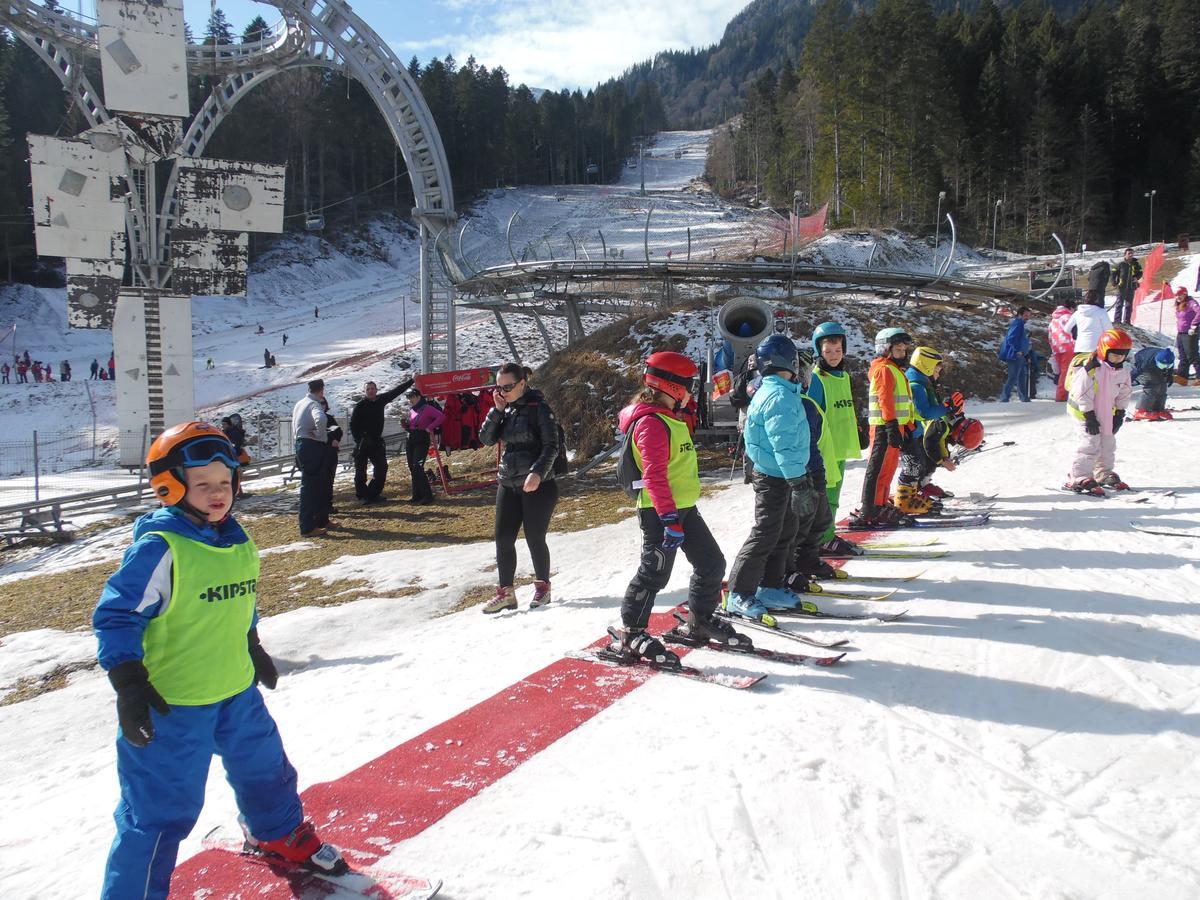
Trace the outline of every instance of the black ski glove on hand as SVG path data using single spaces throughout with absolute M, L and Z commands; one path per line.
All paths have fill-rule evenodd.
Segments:
M 248 648 L 254 668 L 256 683 L 261 683 L 265 688 L 272 690 L 277 686 L 278 674 L 275 664 L 269 655 L 261 645 L 256 628 L 252 628 L 248 633 Z
M 144 748 L 154 739 L 155 731 L 150 711 L 151 706 L 163 716 L 170 714 L 169 705 L 150 683 L 147 670 L 141 660 L 130 660 L 115 666 L 107 675 L 117 694 L 117 711 L 120 728 L 125 739 L 135 747 Z
M 1124 423 L 1125 419 L 1125 414 L 1124 410 L 1117 410 L 1113 416 L 1113 433 L 1116 434 Z
M 806 475 L 796 478 L 787 479 L 789 486 L 794 489 L 807 490 L 813 487 L 812 481 L 809 475 Z
M 1094 411 L 1090 410 L 1084 413 L 1085 429 L 1088 434 L 1094 436 L 1100 434 L 1100 425 L 1097 417 Z
M 904 438 L 899 425 L 897 421 L 893 420 L 884 423 L 888 446 L 894 448 L 901 449 L 904 445 Z

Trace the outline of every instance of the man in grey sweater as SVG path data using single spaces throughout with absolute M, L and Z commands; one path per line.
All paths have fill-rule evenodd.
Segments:
M 313 537 L 326 535 L 326 529 L 317 525 L 322 513 L 322 500 L 325 490 L 325 456 L 327 437 L 327 417 L 323 405 L 325 383 L 321 378 L 308 382 L 308 394 L 295 404 L 292 415 L 292 423 L 295 440 L 296 464 L 301 473 L 299 528 L 302 537 Z

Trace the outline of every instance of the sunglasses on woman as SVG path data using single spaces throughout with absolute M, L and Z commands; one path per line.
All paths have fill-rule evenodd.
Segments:
M 512 391 L 522 381 L 521 380 L 506 384 L 501 384 L 497 383 L 495 387 L 497 391 L 503 394 L 506 394 Z

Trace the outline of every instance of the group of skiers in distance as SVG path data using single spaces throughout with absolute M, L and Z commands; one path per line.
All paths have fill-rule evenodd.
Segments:
M 11 364 L 6 361 L 0 364 L 0 384 L 51 383 L 55 381 L 53 364 L 31 358 L 27 349 L 21 354 L 15 355 Z M 92 360 L 89 370 L 89 380 L 115 380 L 115 360 L 111 355 L 106 367 L 102 367 L 98 359 Z M 57 381 L 68 382 L 72 380 L 73 369 L 69 360 L 63 359 L 58 364 L 59 377 Z

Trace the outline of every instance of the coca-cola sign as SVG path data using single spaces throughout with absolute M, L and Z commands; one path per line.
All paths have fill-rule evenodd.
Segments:
M 494 388 L 498 366 L 473 369 L 418 375 L 415 380 L 415 385 L 425 397 Z

